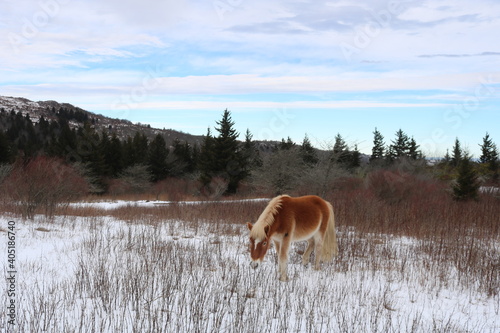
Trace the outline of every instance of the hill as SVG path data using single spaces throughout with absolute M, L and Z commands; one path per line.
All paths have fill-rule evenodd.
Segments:
M 0 111 L 9 112 L 21 112 L 24 116 L 28 115 L 33 122 L 37 123 L 42 116 L 49 121 L 57 120 L 60 113 L 65 113 L 71 127 L 77 127 L 82 125 L 86 121 L 90 121 L 98 133 L 104 130 L 110 133 L 116 133 L 119 138 L 123 139 L 129 136 L 133 137 L 136 132 L 144 133 L 148 138 L 152 138 L 158 134 L 162 134 L 166 141 L 169 145 L 176 139 L 190 143 L 190 144 L 201 143 L 203 137 L 193 135 L 170 129 L 162 129 L 152 128 L 150 125 L 137 123 L 135 124 L 127 120 L 111 118 L 98 114 L 93 113 L 68 103 L 61 103 L 53 100 L 41 101 L 32 101 L 26 98 L 18 97 L 0 96 Z

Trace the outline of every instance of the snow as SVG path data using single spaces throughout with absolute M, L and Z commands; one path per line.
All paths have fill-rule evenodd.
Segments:
M 496 194 L 500 194 L 500 189 L 499 187 L 491 186 L 481 186 L 479 189 L 480 192 L 485 193 Z
M 80 208 L 94 208 L 108 210 L 113 210 L 125 207 L 150 207 L 179 204 L 182 205 L 194 205 L 206 203 L 238 203 L 248 201 L 268 201 L 268 198 L 263 198 L 259 199 L 251 199 L 233 200 L 207 201 L 185 201 L 181 202 L 175 201 L 167 201 L 157 200 L 151 201 L 147 200 L 141 201 L 137 201 L 115 200 L 111 201 L 89 202 L 84 202 L 74 203 L 70 204 L 71 207 Z
M 363 235 L 351 230 L 340 230 L 339 235 L 341 254 L 335 262 L 323 265 L 321 272 L 302 266 L 297 251 L 302 245 L 293 245 L 288 266 L 289 283 L 278 282 L 273 249 L 258 270 L 250 269 L 247 248 L 247 231 L 244 225 L 193 224 L 188 221 L 165 221 L 157 224 L 121 221 L 108 216 L 92 217 L 57 217 L 51 220 L 38 215 L 33 222 L 6 216 L 0 216 L 2 265 L 6 262 L 7 236 L 5 230 L 9 220 L 16 220 L 18 330 L 28 332 L 327 332 L 500 332 L 500 299 L 499 294 L 487 295 L 479 291 L 474 283 L 460 281 L 455 268 L 451 266 L 435 271 L 429 267 L 431 258 L 419 250 L 421 243 L 416 239 L 386 235 Z M 142 202 L 114 201 L 74 204 L 78 206 L 90 205 L 106 210 L 126 207 L 164 205 L 172 202 Z M 354 240 L 374 247 L 374 257 L 350 257 L 354 249 L 345 247 Z M 5 331 L 6 317 L 1 311 L 0 330 Z M 3 285 L 0 291 L 2 299 L 8 299 Z

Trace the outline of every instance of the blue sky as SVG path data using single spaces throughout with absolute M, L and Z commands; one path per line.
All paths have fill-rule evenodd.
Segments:
M 213 127 L 226 108 L 230 110 L 239 132 L 243 135 L 248 127 L 256 139 L 276 139 L 289 137 L 300 143 L 306 134 L 316 146 L 326 148 L 332 144 L 336 134 L 340 133 L 352 147 L 356 143 L 362 152 L 371 153 L 374 128 L 378 128 L 389 144 L 399 128 L 415 138 L 427 156 L 443 155 L 457 137 L 476 158 L 479 154 L 479 145 L 487 131 L 500 146 L 500 2 L 491 0 L 378 1 L 208 0 L 105 0 L 3 0 L 0 5 L 0 95 L 25 97 L 34 100 L 54 100 L 70 103 L 96 113 L 196 134 L 205 134 L 208 127 Z

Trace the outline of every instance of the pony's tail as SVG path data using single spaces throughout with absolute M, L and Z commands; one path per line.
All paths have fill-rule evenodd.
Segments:
M 331 204 L 327 202 L 329 212 L 329 216 L 327 228 L 324 238 L 322 247 L 321 254 L 322 261 L 326 262 L 332 260 L 334 256 L 338 256 L 338 246 L 335 228 L 335 222 L 333 208 Z

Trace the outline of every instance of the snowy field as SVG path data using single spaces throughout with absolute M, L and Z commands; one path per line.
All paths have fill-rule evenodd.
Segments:
M 327 264 L 319 271 L 301 265 L 300 254 L 305 245 L 298 243 L 292 247 L 288 270 L 291 281 L 284 283 L 277 280 L 274 249 L 269 252 L 264 264 L 257 270 L 250 269 L 247 248 L 247 230 L 244 225 L 207 223 L 173 220 L 156 223 L 146 220 L 122 221 L 106 213 L 119 207 L 149 207 L 160 203 L 113 202 L 85 204 L 102 210 L 102 216 L 92 217 L 58 216 L 51 220 L 39 215 L 33 222 L 10 216 L 0 216 L 2 270 L 7 276 L 7 232 L 9 219 L 15 222 L 17 332 L 357 332 L 500 332 L 500 301 L 497 284 L 485 289 L 484 284 L 498 281 L 495 276 L 475 277 L 461 273 L 464 268 L 437 260 L 438 256 L 427 251 L 429 241 L 388 235 L 361 234 L 353 230 L 338 230 L 340 254 L 334 262 Z M 500 253 L 497 242 L 477 245 L 485 247 L 484 252 L 498 260 Z M 3 306 L 0 322 L 1 332 L 6 330 L 8 317 Z M 9 299 L 4 282 L 0 292 L 2 300 Z

